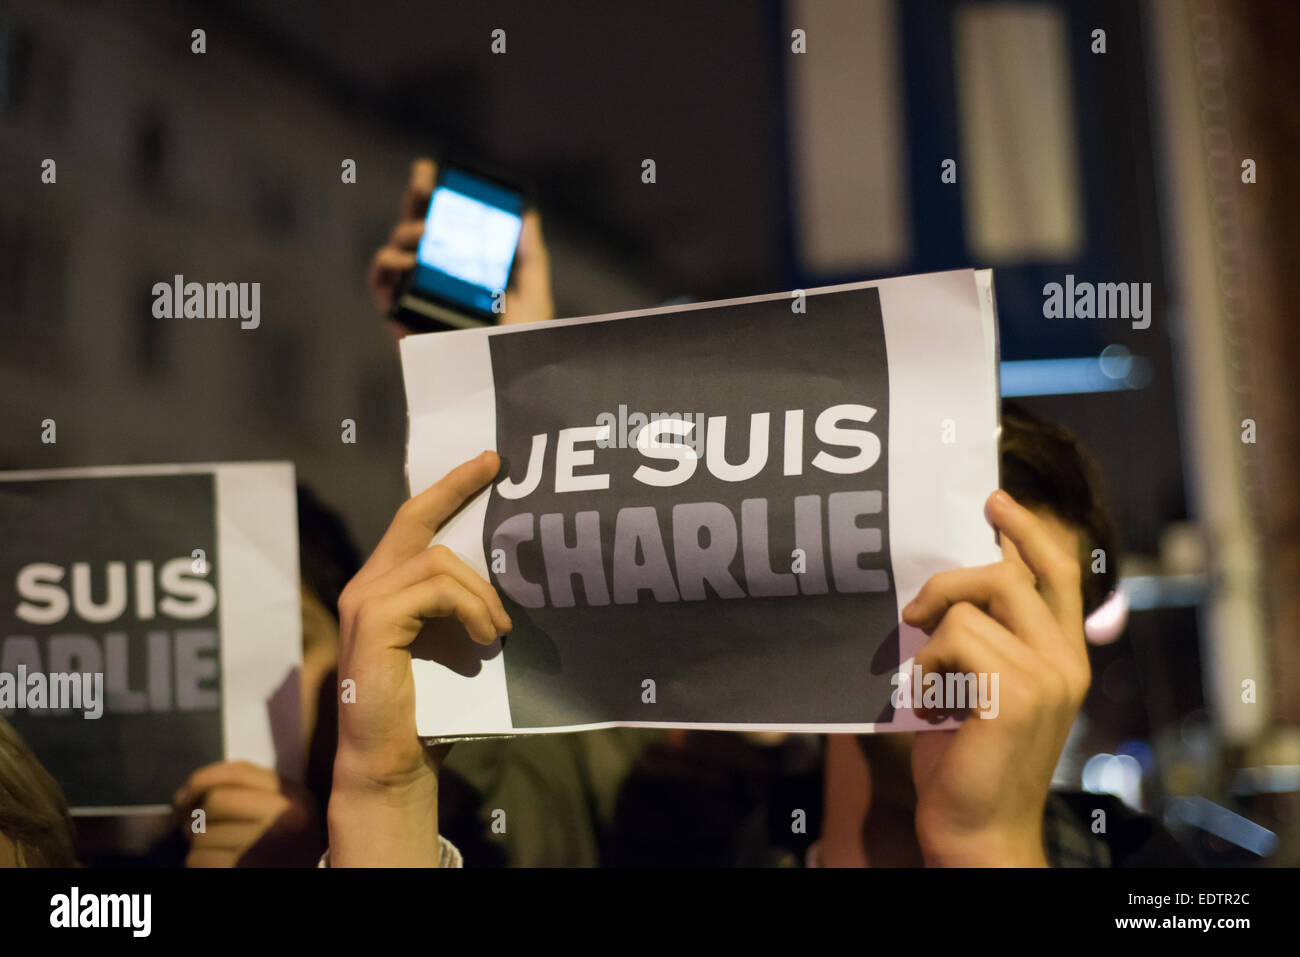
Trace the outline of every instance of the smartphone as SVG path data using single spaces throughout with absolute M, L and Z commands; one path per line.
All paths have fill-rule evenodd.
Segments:
M 415 268 L 405 277 L 396 297 L 392 317 L 415 331 L 476 327 L 495 323 L 510 276 L 521 232 L 525 198 L 522 191 L 498 179 L 442 163 L 430 200 L 423 235 L 417 249 Z

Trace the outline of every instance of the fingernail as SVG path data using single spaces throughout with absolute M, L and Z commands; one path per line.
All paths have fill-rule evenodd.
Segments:
M 1000 498 L 1002 494 L 1000 490 L 994 493 L 985 503 L 982 512 L 986 521 L 995 532 L 995 539 L 997 531 L 997 524 L 993 515 L 993 510 L 1000 507 L 1004 504 Z
M 1001 489 L 998 489 L 994 495 L 994 499 L 1001 505 L 1010 505 L 1014 504 L 1014 500 L 1008 493 Z

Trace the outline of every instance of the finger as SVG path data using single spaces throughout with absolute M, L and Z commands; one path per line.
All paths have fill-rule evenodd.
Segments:
M 416 219 L 401 222 L 396 225 L 390 235 L 387 247 L 395 247 L 405 250 L 413 250 L 417 248 L 424 232 L 425 224 L 423 220 Z
M 201 849 L 197 848 L 191 850 L 184 861 L 187 868 L 229 868 L 234 866 L 236 859 L 231 851 L 222 849 Z
M 384 246 L 378 250 L 372 260 L 372 271 L 381 271 L 387 273 L 399 274 L 414 267 L 416 262 L 416 254 L 393 246 Z
M 1035 576 L 1044 599 L 1059 622 L 1074 624 L 1074 619 L 1082 619 L 1081 572 L 1077 556 L 1066 553 L 1054 540 L 1044 522 L 1032 512 L 1014 501 L 1004 490 L 998 490 L 989 497 L 986 506 L 988 518 L 1011 542 L 1017 553 Z
M 279 793 L 280 780 L 277 774 L 270 769 L 245 761 L 223 761 L 207 765 L 193 772 L 174 797 L 175 803 L 181 806 L 197 802 L 210 790 L 217 787 L 238 787 Z
M 1044 600 L 1035 589 L 1034 577 L 1025 564 L 1006 561 L 973 568 L 961 568 L 937 573 L 928 580 L 917 595 L 902 611 L 903 621 L 928 633 L 933 632 L 950 608 L 963 601 L 987 610 L 988 614 L 1010 632 L 1031 645 L 1043 647 L 1050 643 L 1052 635 L 1059 631 L 1059 625 Z
M 374 613 L 381 620 L 394 621 L 404 619 L 412 626 L 393 633 L 410 635 L 401 644 L 408 644 L 419 631 L 423 620 L 455 616 L 476 643 L 490 645 L 504 634 L 494 622 L 486 604 L 476 595 L 450 575 L 440 575 L 430 580 L 420 582 L 376 602 L 378 607 Z
M 404 273 L 415 267 L 416 255 L 393 247 L 385 246 L 378 250 L 372 259 L 367 278 L 367 282 L 375 307 L 385 313 L 391 308 L 395 287 Z
M 1032 572 L 1013 541 L 1009 537 L 1003 536 L 999 536 L 999 543 L 1002 553 L 1004 561 L 1015 563 L 1030 571 L 1032 577 Z
M 1020 666 L 1032 663 L 1028 651 L 1010 632 L 972 604 L 961 602 L 951 608 L 925 646 L 917 654 L 915 663 L 932 666 L 923 670 L 949 670 L 987 672 L 1004 670 L 1012 665 Z
M 945 675 L 954 673 L 975 675 L 977 688 L 980 675 L 1032 675 L 1035 665 L 1035 655 L 996 621 L 970 604 L 962 602 L 952 606 L 931 639 L 916 656 L 915 664 L 921 666 L 922 674 L 935 673 Z M 946 702 L 938 709 L 928 709 L 935 715 L 945 715 L 970 708 L 956 709 L 955 702 Z M 969 685 L 963 685 L 963 693 L 969 703 Z
M 507 297 L 507 310 L 502 324 L 512 324 L 523 321 L 549 320 L 555 316 L 551 286 L 551 273 L 548 250 L 542 234 L 540 214 L 535 210 L 530 210 L 524 214 L 518 251 Z
M 243 821 L 224 821 L 216 823 L 208 823 L 204 832 L 192 835 L 192 848 L 197 851 L 215 851 L 240 852 L 255 842 L 265 829 L 263 822 Z
M 512 627 L 512 622 L 497 592 L 494 587 L 450 549 L 443 545 L 435 545 L 408 559 L 378 578 L 367 584 L 367 591 L 380 595 L 393 593 L 441 575 L 449 575 L 479 598 L 488 609 L 497 628 L 508 632 Z
M 1008 536 L 999 536 L 1000 544 L 1004 559 L 1004 563 L 1019 569 L 1023 569 L 1025 574 L 1033 581 L 1035 591 L 1041 601 L 1042 605 L 1055 620 L 1057 612 L 1048 605 L 1041 589 L 1040 584 L 1012 539 Z M 1082 629 L 1063 629 L 1059 627 L 1060 622 L 1058 618 L 1058 626 L 1051 634 L 1064 634 L 1078 640 L 1072 643 L 1084 649 L 1086 655 Z M 1080 605 L 1080 615 L 1082 612 L 1082 605 Z
M 272 794 L 265 791 L 239 787 L 223 787 L 211 790 L 205 796 L 201 804 L 208 822 L 231 822 L 244 821 L 261 822 L 277 817 L 289 801 L 278 793 Z
M 549 268 L 549 252 L 543 237 L 540 213 L 535 209 L 530 209 L 523 214 L 518 247 L 518 264 L 538 265 Z
M 405 220 L 422 219 L 436 179 L 436 164 L 430 158 L 418 158 L 412 164 L 410 179 L 403 195 L 399 209 L 399 218 Z
M 354 580 L 358 584 L 370 581 L 426 548 L 439 527 L 463 504 L 495 478 L 501 462 L 495 452 L 485 451 L 475 458 L 459 465 L 440 480 L 402 505 L 374 552 Z

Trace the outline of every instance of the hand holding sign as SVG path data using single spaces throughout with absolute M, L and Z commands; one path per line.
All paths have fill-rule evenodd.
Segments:
M 932 636 L 915 661 L 925 671 L 999 674 L 1002 692 L 997 715 L 988 721 L 972 715 L 957 730 L 918 735 L 911 762 L 917 794 L 916 831 L 928 864 L 952 866 L 1046 866 L 1042 841 L 1042 820 L 1052 772 L 1089 685 L 1090 673 L 1084 638 L 1079 564 L 1073 548 L 1074 533 L 1057 521 L 1036 515 L 1002 492 L 995 492 L 987 502 L 987 515 L 1003 536 L 1005 560 L 992 565 L 941 572 L 931 577 L 914 601 L 903 609 L 903 619 Z
M 353 695 L 345 696 L 340 707 L 339 742 L 329 814 L 331 856 L 337 866 L 363 866 L 369 862 L 436 866 L 439 861 L 436 800 L 438 768 L 448 748 L 425 749 L 415 731 L 415 695 L 409 648 L 427 619 L 455 617 L 475 643 L 490 644 L 511 630 L 512 623 L 494 589 L 446 547 L 427 547 L 439 527 L 498 473 L 500 458 L 490 450 L 451 471 L 441 480 L 403 505 L 371 557 L 340 595 L 340 681 L 352 681 Z
M 255 865 L 254 857 L 276 866 L 306 866 L 319 858 L 318 815 L 313 798 L 304 789 L 285 783 L 273 770 L 245 761 L 227 761 L 208 765 L 194 772 L 174 796 L 174 803 L 183 816 L 183 828 L 190 845 L 185 866 L 193 868 L 218 868 Z M 203 810 L 202 827 L 196 827 L 194 812 Z

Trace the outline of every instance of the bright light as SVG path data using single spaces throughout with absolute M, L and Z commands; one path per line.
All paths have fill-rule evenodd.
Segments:
M 1125 590 L 1121 587 L 1112 592 L 1102 604 L 1088 616 L 1085 622 L 1085 636 L 1089 642 L 1099 645 L 1108 644 L 1116 640 L 1122 633 L 1127 622 L 1129 607 L 1129 602 Z
M 1166 824 L 1173 825 L 1185 824 L 1195 826 L 1262 857 L 1270 856 L 1278 849 L 1279 839 L 1275 833 L 1232 811 L 1199 796 L 1173 798 L 1169 803 L 1165 815 Z
M 1119 798 L 1127 805 L 1137 810 L 1141 810 L 1141 789 L 1142 769 L 1138 761 L 1130 755 L 1114 755 L 1107 753 L 1093 755 L 1086 763 L 1081 774 L 1082 787 L 1088 792 L 1110 794 Z
M 1000 390 L 1003 397 L 1091 393 L 1145 388 L 1151 381 L 1150 362 L 1145 357 L 1132 355 L 1122 346 L 1110 345 L 1097 357 L 1007 361 L 1000 362 Z

